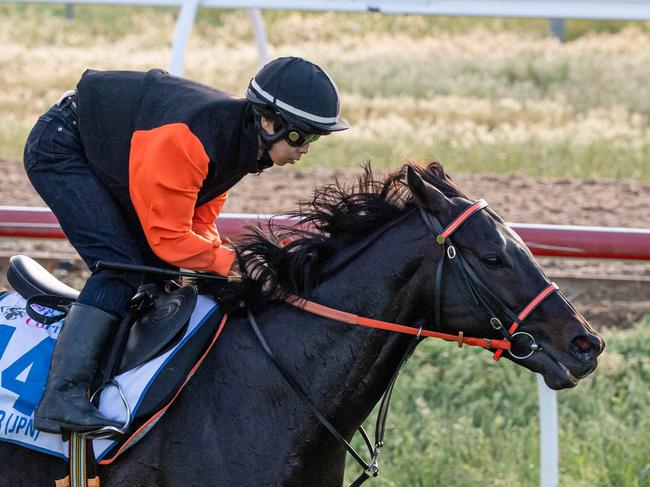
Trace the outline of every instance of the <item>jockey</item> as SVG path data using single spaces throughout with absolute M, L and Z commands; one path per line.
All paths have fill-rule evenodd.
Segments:
M 235 250 L 223 242 L 214 223 L 225 202 L 228 190 L 247 174 L 298 162 L 317 138 L 349 127 L 339 116 L 339 96 L 335 84 L 322 68 L 301 58 L 289 57 L 272 60 L 251 80 L 244 100 L 221 91 L 156 69 L 144 72 L 86 70 L 74 91 L 67 92 L 34 126 L 25 145 L 24 164 L 30 182 L 55 214 L 65 234 L 91 270 L 99 260 L 129 264 L 191 269 L 225 275 L 237 271 Z M 123 425 L 103 417 L 89 401 L 88 392 L 104 350 L 114 334 L 144 276 L 136 273 L 105 269 L 93 273 L 67 315 L 53 355 L 46 389 L 34 416 L 37 429 L 58 434 L 62 430 L 85 432 Z

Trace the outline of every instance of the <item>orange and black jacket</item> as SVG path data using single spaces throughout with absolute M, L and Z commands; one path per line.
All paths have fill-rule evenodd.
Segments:
M 214 222 L 225 202 L 228 190 L 248 173 L 257 173 L 266 168 L 258 160 L 258 139 L 251 106 L 247 101 L 207 86 L 178 77 L 157 69 L 145 72 L 86 70 L 77 87 L 80 135 L 89 166 L 119 202 L 129 223 L 141 226 L 149 246 L 159 258 L 177 267 L 227 274 L 234 259 L 234 252 L 223 246 Z

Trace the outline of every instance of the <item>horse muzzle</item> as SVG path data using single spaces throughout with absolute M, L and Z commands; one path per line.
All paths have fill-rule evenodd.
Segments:
M 509 354 L 512 360 L 542 375 L 547 385 L 552 389 L 557 390 L 575 387 L 579 381 L 593 372 L 597 367 L 597 357 L 604 350 L 605 340 L 597 334 L 586 331 L 578 334 L 564 346 L 559 347 L 550 340 L 541 337 L 537 340 L 533 334 L 519 332 L 513 336 L 512 349 Z

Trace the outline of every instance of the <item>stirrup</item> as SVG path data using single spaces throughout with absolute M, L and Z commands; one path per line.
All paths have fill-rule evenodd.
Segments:
M 109 426 L 105 426 L 95 430 L 84 433 L 85 437 L 89 439 L 114 439 L 119 436 L 125 435 L 128 427 L 130 425 L 132 412 L 131 409 L 119 383 L 113 379 L 112 379 L 100 387 L 93 393 L 90 399 L 91 403 L 93 401 L 96 395 L 109 386 L 114 386 L 116 387 L 123 405 L 126 411 L 126 420 L 122 427 Z
M 120 428 L 112 426 L 104 426 L 102 428 L 84 433 L 84 436 L 88 439 L 92 440 L 97 439 L 115 439 L 126 434 L 124 427 Z

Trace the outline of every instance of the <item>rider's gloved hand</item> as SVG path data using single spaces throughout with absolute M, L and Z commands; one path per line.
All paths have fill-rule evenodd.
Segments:
M 239 267 L 238 259 L 236 257 L 228 273 L 228 277 L 241 277 L 241 273 Z M 232 250 L 236 250 L 234 246 L 230 240 L 228 240 L 223 243 L 223 247 L 224 246 Z

